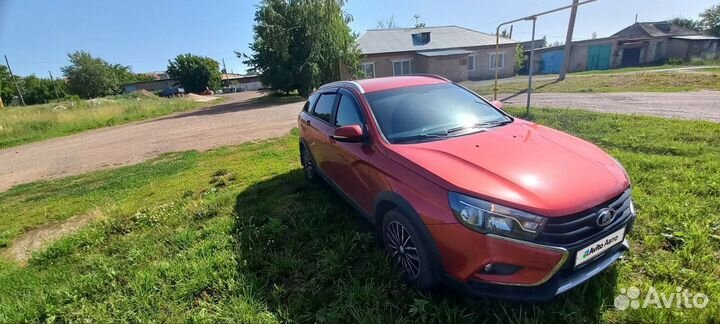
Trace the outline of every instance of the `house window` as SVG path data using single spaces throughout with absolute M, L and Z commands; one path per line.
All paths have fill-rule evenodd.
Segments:
M 505 56 L 504 53 L 497 53 L 498 57 L 496 60 L 496 53 L 491 53 L 489 59 L 489 69 L 491 70 L 504 68 L 504 61 Z
M 362 72 L 364 73 L 364 77 L 367 78 L 374 78 L 375 76 L 375 66 L 373 62 L 369 62 L 367 63 L 363 63 L 361 64 Z
M 474 55 L 469 55 L 467 61 L 467 65 L 468 71 L 474 71 L 475 69 L 475 60 L 476 56 Z
M 394 75 L 401 75 L 410 74 L 411 72 L 411 67 L 410 60 L 404 60 L 400 61 L 394 61 L 393 64 L 393 71 Z

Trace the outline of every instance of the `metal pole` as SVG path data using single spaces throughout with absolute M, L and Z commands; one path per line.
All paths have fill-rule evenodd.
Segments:
M 577 4 L 579 0 L 573 0 L 573 6 L 571 10 L 565 44 L 563 54 L 564 54 L 563 59 L 562 66 L 559 74 L 558 81 L 564 80 L 569 67 L 572 43 L 572 39 L 576 17 L 577 11 Z
M 498 86 L 498 77 L 499 69 L 497 69 L 497 61 L 499 54 L 499 34 L 500 24 L 497 28 L 496 33 L 496 43 L 495 60 L 496 64 L 495 69 L 494 93 L 494 95 L 493 100 L 497 100 Z
M 225 86 L 228 87 L 229 87 L 228 76 L 225 63 L 224 58 L 222 58 L 223 68 L 224 77 L 225 81 Z
M 526 20 L 531 20 L 535 19 L 540 16 L 546 15 L 573 7 L 575 7 L 593 2 L 598 0 L 587 0 L 578 3 L 554 9 L 533 15 L 509 21 L 501 23 L 497 26 L 496 33 L 496 59 L 499 52 L 499 31 L 502 26 L 509 24 Z M 494 100 L 497 100 L 497 96 L 498 72 L 496 68 L 494 87 Z
M 59 94 L 58 90 L 57 85 L 52 75 L 51 71 L 48 71 L 50 78 L 51 81 L 53 85 L 57 100 L 60 100 Z
M 529 115 L 530 111 L 530 103 L 532 91 L 533 91 L 532 86 L 533 67 L 534 63 L 534 50 L 535 30 L 537 17 L 534 17 L 533 21 L 531 41 L 530 52 L 530 59 L 528 68 L 529 74 L 528 82 L 527 97 L 526 111 L 526 115 Z
M 7 56 L 5 55 L 6 64 L 8 68 L 10 75 L 15 85 L 16 89 L 17 92 L 22 104 L 22 106 L 25 106 L 25 102 L 20 89 L 16 80 L 12 72 Z

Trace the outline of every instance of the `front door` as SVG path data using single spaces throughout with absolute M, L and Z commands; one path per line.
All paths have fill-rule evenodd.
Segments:
M 368 158 L 372 150 L 371 146 L 362 142 L 354 143 L 337 141 L 331 138 L 328 147 L 325 166 L 323 170 L 334 183 L 340 189 L 361 208 L 368 212 L 372 211 L 372 198 L 369 194 L 367 182 Z M 350 91 L 340 89 L 339 96 L 333 126 L 338 127 L 353 125 L 360 125 L 362 129 L 366 129 L 366 120 L 357 99 Z
M 610 55 L 612 46 L 607 44 L 601 45 L 593 45 L 588 47 L 588 51 L 587 64 L 586 70 L 605 70 L 609 68 L 610 64 Z

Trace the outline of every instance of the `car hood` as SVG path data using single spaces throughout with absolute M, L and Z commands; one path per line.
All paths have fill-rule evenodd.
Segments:
M 569 215 L 591 208 L 609 200 L 620 194 L 629 187 L 629 180 L 624 170 L 616 161 L 597 146 L 567 134 L 527 121 L 516 119 L 513 123 L 474 134 L 423 143 L 391 145 L 389 153 L 390 157 L 448 190 L 459 192 L 504 205 L 551 217 Z

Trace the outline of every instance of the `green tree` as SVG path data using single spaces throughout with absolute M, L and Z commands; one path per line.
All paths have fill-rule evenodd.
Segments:
M 114 70 L 113 65 L 100 58 L 93 57 L 90 53 L 83 51 L 77 51 L 68 55 L 70 65 L 63 67 L 62 71 L 68 82 L 68 87 L 71 92 L 83 98 L 93 98 L 121 93 L 121 84 L 119 79 Z
M 514 71 L 516 75 L 525 65 L 528 59 L 524 54 L 524 50 L 521 44 L 519 42 L 516 46 L 515 50 L 514 63 Z
M 12 80 L 11 76 L 6 66 L 0 64 L 0 96 L 3 102 L 7 107 L 12 101 L 12 99 L 15 95 L 15 89 Z
M 705 31 L 711 35 L 720 36 L 720 3 L 719 5 L 715 5 L 707 9 L 699 15 L 701 19 L 701 23 Z
M 133 72 L 129 66 L 125 66 L 120 64 L 115 64 L 110 67 L 118 79 L 121 85 L 130 83 L 155 80 L 152 76 L 144 74 L 137 74 Z
M 36 77 L 34 74 L 21 79 L 21 86 L 26 104 L 30 105 L 47 103 L 58 98 L 58 97 L 63 98 L 65 91 L 65 82 L 61 80 L 55 80 L 54 82 L 48 78 L 48 79 Z M 57 87 L 57 94 L 56 91 L 56 85 Z
M 170 77 L 178 79 L 186 91 L 195 93 L 199 93 L 204 91 L 206 87 L 213 89 L 218 89 L 221 85 L 221 75 L 218 62 L 210 58 L 189 54 L 183 54 L 177 56 L 174 60 L 170 61 L 167 70 Z
M 345 0 L 263 0 L 255 14 L 254 39 L 250 46 L 252 52 L 250 56 L 237 53 L 239 57 L 246 59 L 245 63 L 254 68 L 261 73 L 261 81 L 273 89 L 286 92 L 296 90 L 303 96 L 307 96 L 315 88 L 327 82 L 338 80 L 343 76 L 341 72 L 344 68 L 352 76 L 359 75 L 359 52 L 355 43 L 355 36 L 348 25 L 353 18 L 343 11 Z
M 697 20 L 694 20 L 690 18 L 677 17 L 672 19 L 669 22 L 676 25 L 700 32 L 702 31 L 703 27 L 701 22 Z

